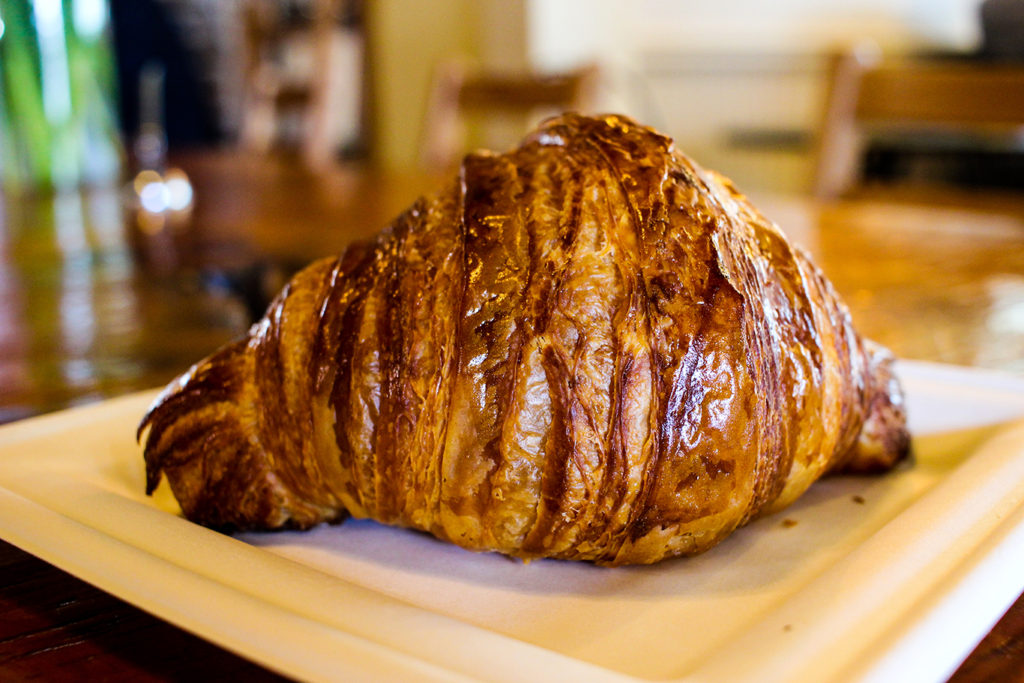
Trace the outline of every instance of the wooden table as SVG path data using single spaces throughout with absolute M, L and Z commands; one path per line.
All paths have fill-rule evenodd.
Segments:
M 136 212 L 116 189 L 50 198 L 1 198 L 0 229 L 0 423 L 164 384 L 197 359 L 246 329 L 253 315 L 291 270 L 319 255 L 335 253 L 351 241 L 374 233 L 421 193 L 439 185 L 438 178 L 340 169 L 316 175 L 289 161 L 207 152 L 177 159 L 192 179 L 196 199 L 192 211 L 163 219 Z M 758 200 L 763 210 L 812 251 L 848 303 L 860 330 L 905 357 L 1024 372 L 1024 214 L 859 201 L 828 204 L 766 196 Z M 165 680 L 200 677 L 272 680 L 273 674 L 140 611 L 11 546 L 0 541 L 0 680 L 45 679 Z M 1024 667 L 1024 597 L 1016 603 L 953 677 L 958 682 L 1020 677 Z

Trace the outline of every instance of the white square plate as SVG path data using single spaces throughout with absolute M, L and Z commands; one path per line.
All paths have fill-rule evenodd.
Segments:
M 818 483 L 791 508 L 747 526 L 705 555 L 650 566 L 610 569 L 553 560 L 522 564 L 496 555 L 470 553 L 420 534 L 361 521 L 304 532 L 222 535 L 184 521 L 165 485 L 152 499 L 144 496 L 144 468 L 133 430 L 154 395 L 150 392 L 0 427 L 0 536 L 51 563 L 180 626 L 287 675 L 310 680 L 377 678 L 520 680 L 939 680 L 949 675 L 1024 588 L 1024 424 L 1024 380 L 994 373 L 904 361 L 898 369 L 906 387 L 916 454 L 915 464 L 881 477 L 834 477 Z

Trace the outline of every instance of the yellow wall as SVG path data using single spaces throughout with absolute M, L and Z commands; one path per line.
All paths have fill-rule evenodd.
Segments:
M 477 40 L 478 10 L 474 0 L 372 0 L 368 5 L 369 56 L 371 65 L 373 121 L 373 146 L 375 162 L 387 168 L 409 168 L 417 163 L 427 94 L 435 65 L 443 59 L 462 55 L 474 59 L 478 55 Z

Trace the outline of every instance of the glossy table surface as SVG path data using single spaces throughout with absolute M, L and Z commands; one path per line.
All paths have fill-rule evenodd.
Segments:
M 188 211 L 159 216 L 137 210 L 126 191 L 112 189 L 50 197 L 0 197 L 0 423 L 164 384 L 196 360 L 245 330 L 290 272 L 316 257 L 338 252 L 350 241 L 371 236 L 420 194 L 441 185 L 438 178 L 345 168 L 315 174 L 290 161 L 205 151 L 175 159 L 193 181 L 195 203 Z M 823 204 L 795 198 L 755 197 L 763 211 L 812 254 L 846 300 L 859 330 L 905 357 L 1024 373 L 1024 214 L 1003 203 L 995 210 L 861 200 Z M 275 679 L 275 675 L 144 613 L 1 541 L 0 546 L 0 680 L 45 679 L 161 680 L 195 678 Z M 1024 597 L 1013 606 L 954 676 L 957 682 L 1020 678 L 1024 667 Z

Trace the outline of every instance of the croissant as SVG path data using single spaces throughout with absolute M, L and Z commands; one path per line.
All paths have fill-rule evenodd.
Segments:
M 455 183 L 418 201 L 370 243 L 354 245 L 338 258 L 320 259 L 295 276 L 247 335 L 197 364 L 163 391 L 141 423 L 149 494 L 165 473 L 186 517 L 218 529 L 305 528 L 354 516 L 417 529 L 472 550 L 491 550 L 523 558 L 553 557 L 619 565 L 701 553 L 750 520 L 788 505 L 827 471 L 884 471 L 909 451 L 903 399 L 890 352 L 857 336 L 846 309 L 819 270 L 719 174 L 705 170 L 675 149 L 671 140 L 623 116 L 587 117 L 569 114 L 547 121 L 508 154 L 476 153 L 465 157 Z

